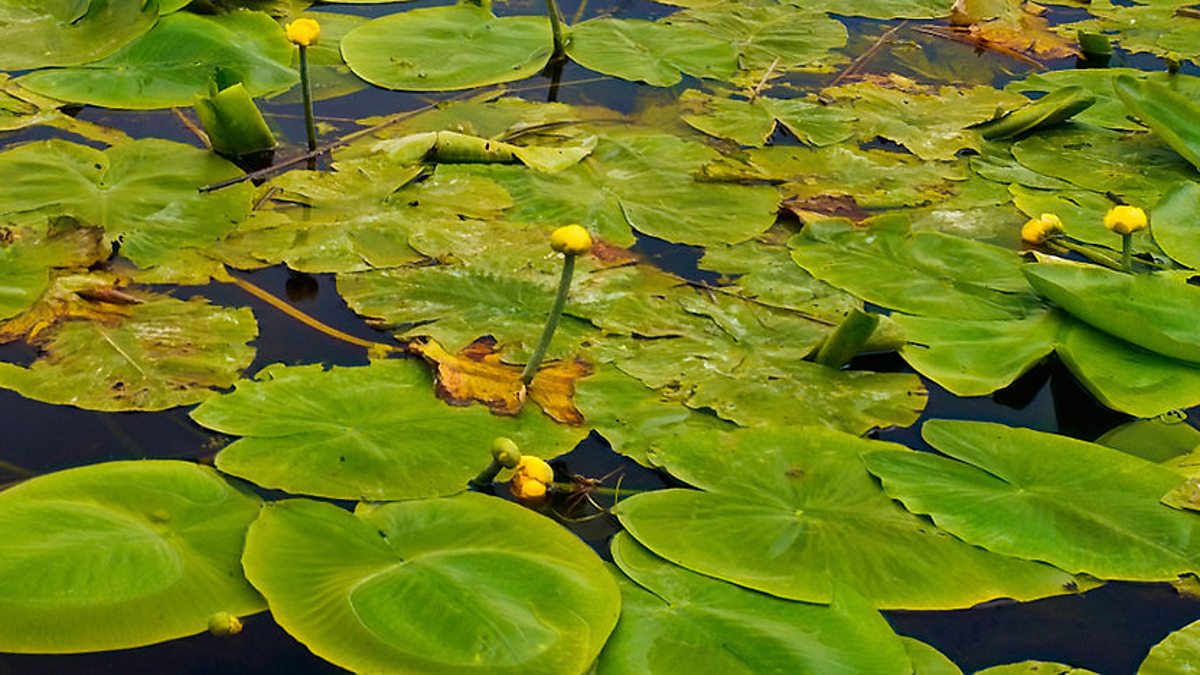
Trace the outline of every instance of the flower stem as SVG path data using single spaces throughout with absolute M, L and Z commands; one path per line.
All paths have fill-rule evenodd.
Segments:
M 552 29 L 554 50 L 551 59 L 553 60 L 561 58 L 564 54 L 565 48 L 563 33 L 562 18 L 556 0 L 546 0 L 547 10 Z
M 316 150 L 317 144 L 313 106 L 311 83 L 308 60 L 307 47 L 299 44 L 299 61 L 303 106 L 304 110 L 308 150 L 310 153 Z M 310 161 L 310 168 L 314 168 L 315 158 Z
M 570 287 L 577 255 L 565 254 L 562 271 L 556 296 L 550 311 L 542 334 L 532 354 L 521 375 L 522 382 L 527 386 L 531 383 L 555 333 L 560 317 L 564 308 Z
M 1122 269 L 1127 273 L 1132 273 L 1132 233 L 1122 235 Z

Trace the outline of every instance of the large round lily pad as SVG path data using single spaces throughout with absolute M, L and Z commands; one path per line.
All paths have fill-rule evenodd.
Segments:
M 870 453 L 863 457 L 869 470 L 882 479 L 885 490 L 915 513 L 929 514 L 938 525 L 969 542 L 1003 554 L 1048 562 L 1066 570 L 1106 579 L 1169 581 L 1181 574 L 1200 572 L 1200 519 L 1159 503 L 1160 498 L 1183 480 L 1170 469 L 1109 448 L 1051 434 L 990 423 L 934 420 L 923 426 L 924 438 L 950 458 L 924 453 Z
M 828 606 L 778 599 L 691 572 L 655 556 L 625 533 L 619 533 L 612 542 L 613 557 L 624 574 L 619 580 L 623 598 L 621 621 L 601 656 L 597 670 L 598 674 L 710 672 L 752 675 L 758 673 L 912 673 L 912 669 L 903 644 L 880 615 L 866 601 L 845 586 L 836 589 L 833 604 Z
M 322 658 L 358 672 L 565 674 L 585 672 L 617 622 L 621 598 L 615 583 L 596 555 L 574 536 L 551 521 L 514 504 L 474 493 L 447 498 L 359 507 L 354 515 L 329 504 L 293 499 L 269 505 L 251 528 L 243 561 L 250 581 L 266 596 L 275 620 Z
M 218 468 L 266 487 L 333 498 L 382 500 L 409 499 L 451 494 L 465 490 L 467 482 L 488 464 L 490 443 L 499 435 L 514 439 L 525 453 L 549 458 L 573 448 L 586 431 L 557 424 L 531 404 L 517 417 L 494 416 L 481 406 L 453 407 L 435 398 L 431 377 L 423 365 L 411 360 L 392 359 L 374 363 L 368 367 L 336 368 L 326 371 L 319 366 L 270 366 L 259 374 L 257 381 L 243 381 L 233 393 L 214 398 L 194 410 L 191 417 L 204 426 L 227 434 L 244 436 L 217 454 Z
M 21 84 L 38 93 L 63 100 L 114 108 L 147 109 L 191 105 L 197 96 L 208 95 L 211 83 L 223 87 L 241 82 L 253 97 L 288 89 L 298 81 L 298 74 L 288 66 L 293 51 L 280 26 L 266 13 L 240 10 L 212 16 L 202 16 L 188 12 L 178 12 L 161 18 L 156 26 L 139 39 L 103 60 L 77 67 L 37 71 L 20 79 Z
M 43 67 L 81 64 L 105 57 L 151 28 L 158 16 L 158 3 L 153 0 L 9 0 L 0 4 L 0 70 L 9 71 Z
M 347 33 L 341 40 L 342 55 L 355 74 L 372 84 L 391 89 L 426 91 L 466 89 L 520 79 L 536 74 L 547 62 L 553 50 L 553 39 L 548 18 L 532 16 L 496 18 L 488 9 L 464 4 L 455 6 L 415 9 L 375 19 Z
M 685 73 L 700 78 L 728 79 L 737 69 L 737 53 L 731 41 L 712 36 L 692 27 L 634 19 L 598 18 L 571 27 L 566 52 L 569 57 L 589 69 L 630 80 L 643 81 L 655 86 L 671 86 L 677 84 Z
M 695 571 L 785 598 L 815 602 L 831 602 L 837 584 L 849 585 L 877 608 L 944 609 L 969 606 L 998 597 L 1029 599 L 1064 593 L 1077 586 L 1072 576 L 1051 567 L 994 554 L 962 542 L 903 509 L 883 493 L 857 457 L 870 449 L 907 455 L 907 449 L 817 427 L 785 429 L 746 429 L 731 433 L 701 433 L 660 440 L 653 458 L 675 475 L 703 490 L 670 489 L 637 495 L 621 503 L 615 510 L 626 530 L 655 553 Z
M 219 611 L 241 616 L 263 610 L 264 602 L 242 576 L 240 561 L 246 530 L 260 508 L 259 499 L 236 490 L 211 469 L 178 461 L 129 461 L 77 468 L 37 478 L 0 493 L 0 585 L 6 590 L 0 597 L 0 652 L 63 653 L 128 648 L 204 632 L 210 616 Z

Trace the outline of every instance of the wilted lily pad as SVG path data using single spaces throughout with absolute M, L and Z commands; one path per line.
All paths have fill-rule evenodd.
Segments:
M 132 1 L 97 0 L 40 0 L 36 2 L 6 2 L 0 5 L 0 70 L 12 71 L 49 66 L 64 66 L 85 63 L 105 57 L 151 28 L 159 14 L 156 3 L 144 0 Z
M 868 469 L 882 480 L 885 491 L 915 513 L 929 514 L 935 522 L 960 538 L 998 553 L 1048 562 L 1063 569 L 1106 579 L 1165 581 L 1200 570 L 1200 519 L 1160 504 L 1160 497 L 1182 481 L 1172 470 L 1112 449 L 1056 435 L 989 423 L 935 420 L 923 426 L 923 436 L 948 458 L 926 453 L 870 453 L 863 456 Z
M 691 572 L 655 556 L 626 533 L 619 533 L 612 541 L 613 558 L 624 574 L 619 578 L 623 600 L 621 620 L 602 653 L 597 668 L 598 674 L 706 672 L 737 673 L 808 673 L 859 672 L 907 674 L 913 672 L 903 645 L 880 615 L 868 603 L 847 587 L 836 588 L 832 605 L 826 606 L 778 599 Z
M 0 610 L 7 619 L 0 624 L 0 651 L 27 653 L 65 653 L 119 649 L 145 645 L 203 632 L 214 612 L 246 615 L 264 609 L 264 602 L 243 578 L 240 560 L 247 527 L 259 512 L 260 500 L 235 489 L 211 469 L 180 461 L 131 461 L 95 465 L 42 476 L 0 492 L 0 534 L 6 543 L 0 550 L 0 582 L 7 590 L 0 599 Z
M 500 436 L 513 438 L 527 455 L 551 457 L 571 449 L 585 433 L 556 423 L 532 407 L 516 417 L 496 417 L 480 406 L 452 407 L 434 397 L 432 378 L 420 362 L 391 358 L 365 367 L 323 369 L 319 366 L 272 366 L 259 373 L 257 381 L 241 381 L 233 393 L 214 398 L 191 413 L 200 425 L 231 435 L 245 436 L 218 453 L 217 468 L 264 486 L 331 498 L 384 500 L 420 498 L 458 493 L 488 464 L 491 441 Z
M 64 100 L 114 108 L 147 109 L 191 105 L 195 97 L 209 94 L 210 83 L 220 88 L 241 82 L 253 97 L 285 90 L 295 84 L 299 75 L 288 66 L 292 50 L 279 25 L 265 13 L 240 10 L 213 16 L 202 16 L 188 12 L 178 12 L 164 17 L 141 38 L 103 60 L 83 66 L 38 71 L 21 78 L 20 83 L 38 93 Z
M 266 597 L 276 621 L 319 656 L 358 672 L 381 672 L 554 674 L 583 673 L 591 664 L 617 621 L 621 599 L 617 586 L 601 562 L 583 542 L 553 522 L 519 506 L 475 493 L 455 497 L 375 506 L 361 505 L 353 515 L 333 505 L 304 500 L 290 500 L 269 504 L 249 531 L 244 559 L 247 576 Z
M 0 320 L 7 319 L 32 307 L 49 285 L 52 271 L 56 268 L 86 268 L 109 257 L 110 249 L 102 240 L 100 229 L 81 227 L 73 218 L 47 220 L 27 227 L 13 226 L 0 229 Z
M 385 88 L 424 91 L 465 89 L 515 80 L 533 75 L 540 71 L 551 55 L 553 43 L 549 20 L 544 17 L 529 16 L 497 18 L 486 8 L 463 3 L 454 6 L 414 9 L 375 19 L 347 33 L 341 41 L 342 54 L 350 68 L 366 81 Z
M 157 139 L 144 139 L 115 146 L 104 151 L 60 140 L 35 142 L 0 153 L 0 182 L 6 187 L 0 195 L 0 214 L 9 219 L 66 215 L 103 228 L 110 240 L 122 240 L 121 254 L 141 266 L 150 267 L 169 260 L 179 248 L 205 246 L 229 232 L 250 211 L 252 188 L 248 183 L 207 194 L 198 193 L 199 186 L 243 174 L 237 167 L 211 153 L 181 144 Z
M 200 297 L 185 301 L 138 291 L 116 293 L 120 300 L 103 295 L 109 289 L 94 286 L 79 278 L 78 290 L 89 296 L 93 288 L 102 295 L 83 301 L 69 285 L 78 280 L 70 279 L 47 294 L 65 297 L 43 297 L 41 304 L 15 324 L 32 327 L 30 340 L 43 352 L 28 368 L 0 362 L 0 387 L 12 389 L 30 399 L 100 411 L 159 410 L 195 403 L 215 394 L 214 388 L 229 387 L 254 358 L 254 348 L 246 344 L 257 335 L 257 325 L 250 310 L 215 307 Z M 86 304 L 77 317 L 71 315 L 73 302 Z
M 900 455 L 912 454 L 904 448 L 825 429 L 801 427 L 683 435 L 660 443 L 653 459 L 672 473 L 703 490 L 670 489 L 638 495 L 622 502 L 615 510 L 624 526 L 640 542 L 659 555 L 695 571 L 783 597 L 814 602 L 831 602 L 836 585 L 847 584 L 878 608 L 933 609 L 964 608 L 995 597 L 1030 599 L 1063 593 L 1076 586 L 1073 577 L 1051 567 L 992 554 L 962 542 L 905 511 L 882 492 L 859 461 L 859 453 L 874 450 Z

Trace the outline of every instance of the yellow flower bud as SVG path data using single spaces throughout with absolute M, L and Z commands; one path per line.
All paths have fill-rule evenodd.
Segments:
M 1044 213 L 1038 218 L 1028 220 L 1021 229 L 1021 238 L 1024 243 L 1035 246 L 1042 244 L 1051 236 L 1062 232 L 1062 223 L 1057 215 L 1049 213 Z
M 543 459 L 525 455 L 520 460 L 510 482 L 510 491 L 520 501 L 539 501 L 545 497 L 553 480 L 553 470 Z
M 592 239 L 588 231 L 577 223 L 557 228 L 551 235 L 550 242 L 553 250 L 569 255 L 580 255 L 588 252 L 592 245 Z
M 287 38 L 294 44 L 307 47 L 317 44 L 320 36 L 320 26 L 318 22 L 312 19 L 304 18 L 300 18 L 286 25 L 286 30 Z
M 227 637 L 240 633 L 243 627 L 241 622 L 238 617 L 227 612 L 218 612 L 211 615 L 208 620 L 208 629 L 211 634 L 220 637 Z
M 1141 208 L 1127 205 L 1119 205 L 1110 209 L 1105 216 L 1104 223 L 1107 229 L 1121 235 L 1128 235 L 1146 228 L 1148 224 L 1147 214 Z

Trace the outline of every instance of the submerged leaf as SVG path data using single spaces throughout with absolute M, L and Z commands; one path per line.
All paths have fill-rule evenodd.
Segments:
M 224 611 L 235 616 L 256 613 L 264 608 L 263 601 L 243 577 L 240 559 L 247 528 L 259 512 L 260 500 L 233 487 L 210 468 L 180 461 L 142 461 L 97 464 L 38 477 L 0 492 L 0 535 L 6 543 L 0 551 L 0 583 L 6 590 L 0 600 L 0 651 L 23 653 L 66 653 L 122 649 L 161 642 L 206 631 L 211 614 Z
M 266 597 L 276 621 L 320 657 L 358 672 L 385 672 L 543 674 L 584 673 L 595 658 L 619 618 L 620 592 L 602 563 L 583 542 L 553 522 L 515 504 L 475 493 L 447 498 L 358 507 L 353 515 L 331 504 L 295 499 L 271 503 L 249 530 L 243 562 L 248 577 Z

